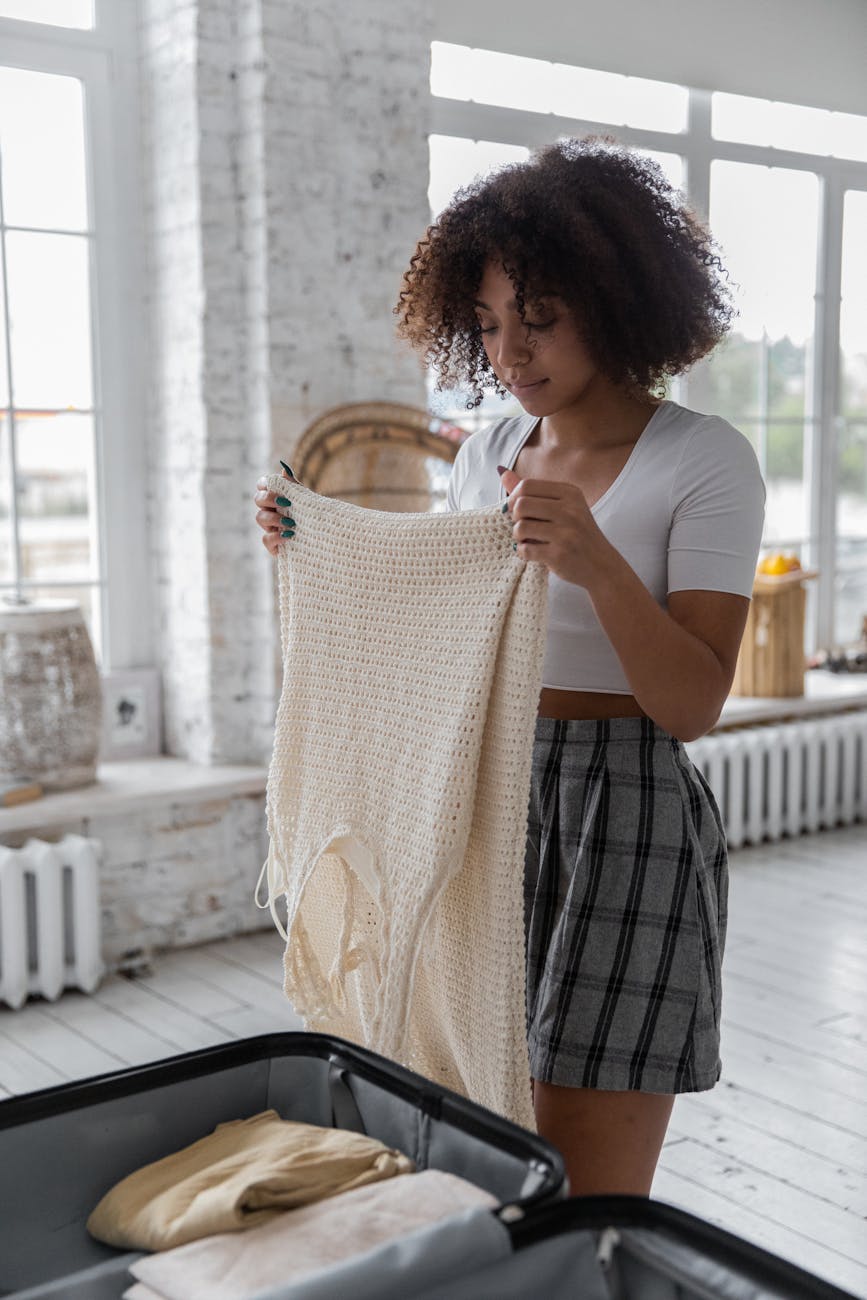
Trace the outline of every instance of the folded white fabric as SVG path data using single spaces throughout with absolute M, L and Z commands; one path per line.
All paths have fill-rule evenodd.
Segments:
M 298 535 L 283 547 L 278 560 L 284 676 L 268 784 L 269 902 L 286 897 L 285 992 L 309 1028 L 341 1035 L 406 1065 L 533 1129 L 526 1040 L 523 875 L 533 740 L 544 654 L 547 618 L 547 568 L 523 562 L 511 548 L 511 530 L 499 506 L 446 514 L 405 514 L 366 510 L 275 478 L 270 485 L 290 494 Z
M 354 1189 L 316 1204 L 289 1211 L 263 1225 L 241 1233 L 221 1233 L 137 1260 L 129 1270 L 138 1282 L 124 1293 L 124 1300 L 251 1300 L 258 1292 L 314 1276 L 322 1270 L 417 1229 L 472 1208 L 497 1206 L 495 1197 L 453 1174 L 432 1170 Z
M 470 1209 L 371 1248 L 363 1254 L 328 1267 L 296 1282 L 290 1281 L 257 1294 L 254 1300 L 395 1300 L 409 1300 L 424 1292 L 426 1300 L 430 1291 L 443 1300 L 450 1300 L 455 1288 L 464 1287 L 466 1278 L 482 1274 L 484 1282 L 466 1294 L 474 1300 L 493 1300 L 501 1295 L 515 1294 L 507 1285 L 494 1288 L 485 1285 L 490 1270 L 499 1266 L 514 1268 L 515 1256 L 507 1228 L 489 1208 Z M 541 1288 L 528 1286 L 525 1296 L 535 1296 Z M 595 1297 L 580 1293 L 580 1300 L 599 1300 Z M 577 1293 L 573 1287 L 568 1300 L 577 1300 Z

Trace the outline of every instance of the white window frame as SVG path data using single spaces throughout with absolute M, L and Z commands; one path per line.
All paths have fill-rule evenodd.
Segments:
M 150 565 L 147 542 L 147 490 L 142 368 L 144 351 L 138 155 L 135 6 L 115 0 L 96 0 L 94 29 L 85 31 L 14 19 L 0 19 L 0 61 L 2 65 L 78 78 L 83 84 L 88 202 L 92 331 L 96 531 L 99 581 L 51 582 L 47 587 L 91 585 L 95 593 L 103 670 L 149 666 L 153 660 Z
M 812 612 L 811 643 L 824 646 L 834 645 L 834 588 L 836 569 L 837 440 L 841 407 L 839 348 L 844 193 L 849 189 L 867 191 L 867 164 L 800 152 L 714 139 L 711 130 L 712 91 L 688 87 L 687 125 L 681 133 L 671 133 L 503 107 L 431 95 L 431 134 L 536 148 L 564 135 L 607 134 L 640 149 L 679 154 L 685 162 L 684 190 L 692 207 L 706 220 L 709 208 L 711 162 L 721 160 L 810 171 L 819 177 L 820 209 L 813 358 L 806 378 L 804 470 L 809 490 L 809 538 L 805 563 L 821 572 Z M 689 405 L 689 377 L 682 378 L 681 399 Z

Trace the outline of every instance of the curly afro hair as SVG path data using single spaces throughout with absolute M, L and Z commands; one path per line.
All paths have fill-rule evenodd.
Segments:
M 733 314 L 724 270 L 708 230 L 692 215 L 656 163 L 606 137 L 568 138 L 538 150 L 525 162 L 506 166 L 460 190 L 419 242 L 404 276 L 397 306 L 398 331 L 438 373 L 437 389 L 468 385 L 475 395 L 468 408 L 480 404 L 485 386 L 505 395 L 487 360 L 473 303 L 487 261 L 500 260 L 513 283 L 520 317 L 534 294 L 556 292 L 572 311 L 595 363 L 612 382 L 632 392 L 662 391 L 667 377 L 686 370 L 722 340 Z

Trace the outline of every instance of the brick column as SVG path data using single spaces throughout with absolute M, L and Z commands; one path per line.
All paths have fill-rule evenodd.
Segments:
M 263 760 L 269 753 L 278 686 L 273 668 L 278 644 L 272 570 L 254 525 L 251 497 L 257 475 L 288 456 L 306 423 L 326 407 L 345 401 L 385 398 L 423 403 L 423 382 L 416 362 L 394 343 L 391 309 L 405 263 L 426 222 L 429 22 L 422 0 L 297 0 L 141 0 L 141 59 L 147 258 L 149 501 L 157 589 L 158 647 L 164 683 L 168 751 L 203 763 Z

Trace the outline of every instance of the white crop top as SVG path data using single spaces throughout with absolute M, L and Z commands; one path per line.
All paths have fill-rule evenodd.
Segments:
M 752 444 L 722 417 L 702 415 L 665 400 L 655 410 L 616 480 L 591 509 L 597 524 L 663 608 L 668 592 L 695 589 L 751 595 L 763 527 L 765 490 Z M 632 693 L 619 659 L 601 627 L 586 589 L 548 574 L 548 632 L 542 684 L 550 688 L 624 694 Z M 448 484 L 447 503 L 450 510 L 476 509 L 506 500 L 496 465 L 513 468 L 520 450 L 538 423 L 536 417 L 523 416 L 499 421 L 469 437 L 459 449 Z

